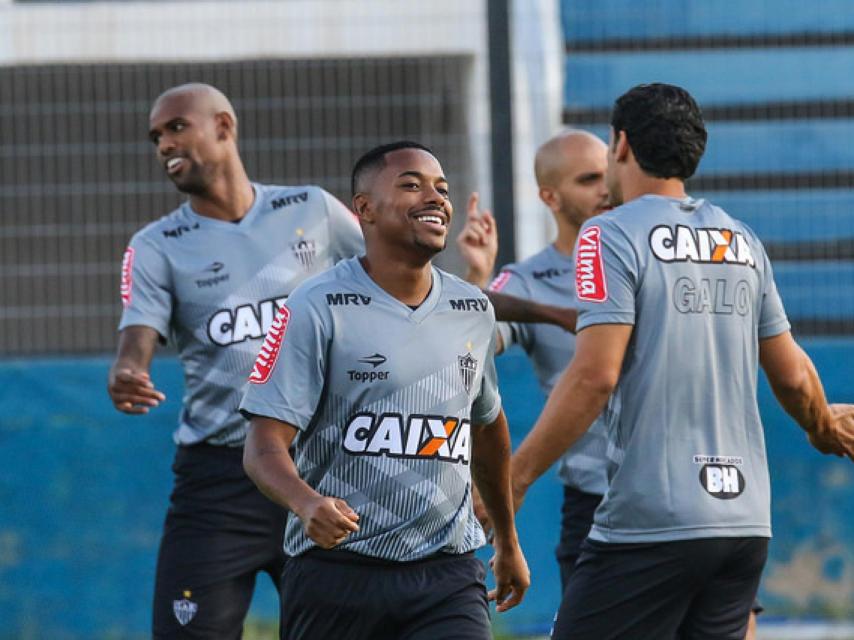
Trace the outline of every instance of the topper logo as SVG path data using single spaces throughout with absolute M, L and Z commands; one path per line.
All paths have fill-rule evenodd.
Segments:
M 607 286 L 602 260 L 601 243 L 601 229 L 597 226 L 590 226 L 581 233 L 576 250 L 576 292 L 579 300 L 594 302 L 604 302 L 608 299 Z
M 248 381 L 254 384 L 263 384 L 268 381 L 278 358 L 286 331 L 290 314 L 288 307 L 282 306 L 268 332 L 257 357 Z
M 121 270 L 121 276 L 120 293 L 123 306 L 126 307 L 130 304 L 132 295 L 133 273 L 132 273 L 134 257 L 134 249 L 128 246 L 123 255 Z

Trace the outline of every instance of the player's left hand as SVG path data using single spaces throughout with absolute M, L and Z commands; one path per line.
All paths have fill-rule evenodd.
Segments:
M 482 288 L 486 287 L 494 268 L 498 249 L 498 239 L 496 223 L 492 213 L 488 210 L 480 211 L 478 207 L 479 195 L 475 191 L 469 198 L 465 223 L 456 240 L 458 248 L 467 266 L 466 280 Z
M 518 605 L 522 600 L 530 584 L 530 572 L 518 542 L 515 540 L 507 543 L 495 541 L 495 554 L 490 562 L 495 578 L 496 588 L 488 593 L 488 601 L 496 601 L 496 612 L 504 612 Z

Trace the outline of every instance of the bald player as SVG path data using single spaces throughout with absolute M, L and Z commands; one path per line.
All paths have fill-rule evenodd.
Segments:
M 241 464 L 247 421 L 237 412 L 240 393 L 264 336 L 291 291 L 306 278 L 362 251 L 364 242 L 353 214 L 330 194 L 315 186 L 281 187 L 250 182 L 238 152 L 238 120 L 228 99 L 212 86 L 188 83 L 168 90 L 155 100 L 149 118 L 149 136 L 165 174 L 189 199 L 176 210 L 142 229 L 133 237 L 123 259 L 121 296 L 124 304 L 116 359 L 109 373 L 108 391 L 118 411 L 144 415 L 165 399 L 148 374 L 157 343 L 170 341 L 180 354 L 186 385 L 179 425 L 175 433 L 174 486 L 160 544 L 154 597 L 153 632 L 154 638 L 239 638 L 259 570 L 269 574 L 277 588 L 285 558 L 281 544 L 286 512 L 265 498 L 245 475 Z
M 555 305 L 576 306 L 573 253 L 579 229 L 585 221 L 607 209 L 607 191 L 604 178 L 607 162 L 606 145 L 596 136 L 582 130 L 567 130 L 551 138 L 538 149 L 535 160 L 535 170 L 540 197 L 552 213 L 557 227 L 557 238 L 542 251 L 523 261 L 503 267 L 490 286 L 491 290 Z M 601 428 L 593 428 L 560 459 L 559 476 L 564 486 L 560 541 L 556 551 L 563 591 L 573 571 L 581 543 L 586 536 L 592 522 L 593 514 L 607 487 L 605 441 Z M 557 326 L 542 324 L 498 323 L 498 353 L 514 344 L 520 345 L 531 359 L 541 389 L 547 396 L 574 353 L 575 336 Z M 485 236 L 477 221 L 468 219 L 466 231 L 457 239 L 469 267 L 469 279 L 483 282 L 491 272 L 495 245 L 484 238 L 481 242 L 467 241 L 470 233 Z

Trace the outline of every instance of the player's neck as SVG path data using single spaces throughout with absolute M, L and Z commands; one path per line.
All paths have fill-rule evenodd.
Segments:
M 553 243 L 553 247 L 560 253 L 568 257 L 572 255 L 578 235 L 579 229 L 577 226 L 566 223 L 558 222 L 558 233 L 557 237 Z
M 677 178 L 657 178 L 643 174 L 623 185 L 623 202 L 627 202 L 646 195 L 654 195 L 672 198 L 683 199 L 687 197 L 684 181 Z
M 365 255 L 359 259 L 363 267 L 373 281 L 390 295 L 404 304 L 411 306 L 418 306 L 424 301 L 430 292 L 432 285 L 432 273 L 431 262 L 411 264 L 382 258 L 375 255 Z
M 229 222 L 234 222 L 243 218 L 251 208 L 254 202 L 255 194 L 251 183 L 242 165 L 226 172 L 217 179 L 213 183 L 205 194 L 190 195 L 190 203 L 194 211 L 201 215 Z

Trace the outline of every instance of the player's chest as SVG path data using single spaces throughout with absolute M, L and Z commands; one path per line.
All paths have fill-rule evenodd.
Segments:
M 390 393 L 443 396 L 447 394 L 455 395 L 462 390 L 473 393 L 483 372 L 492 338 L 492 323 L 485 317 L 478 318 L 473 313 L 465 318 L 448 311 L 417 324 L 395 316 L 353 312 L 336 314 L 335 336 L 330 347 L 329 369 L 334 387 L 344 395 L 375 396 L 382 397 Z

